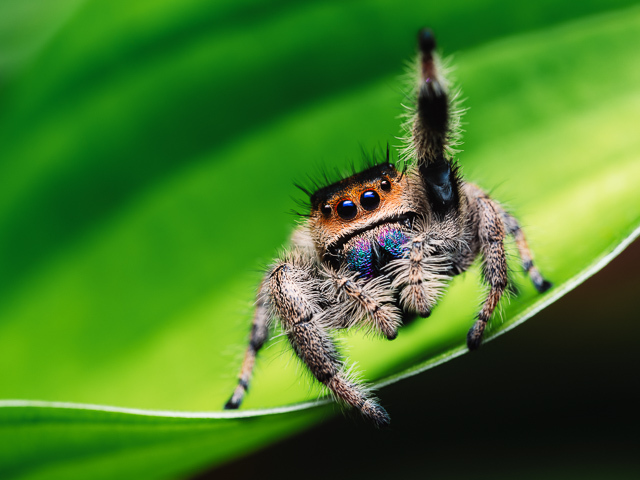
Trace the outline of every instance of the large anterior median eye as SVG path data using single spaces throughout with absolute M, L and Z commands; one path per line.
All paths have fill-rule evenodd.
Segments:
M 336 209 L 338 214 L 342 219 L 347 220 L 353 219 L 357 213 L 357 208 L 353 201 L 347 199 L 342 201 L 338 204 Z
M 363 208 L 368 211 L 374 210 L 379 206 L 380 202 L 380 198 L 377 192 L 371 190 L 363 192 L 360 198 L 360 203 Z

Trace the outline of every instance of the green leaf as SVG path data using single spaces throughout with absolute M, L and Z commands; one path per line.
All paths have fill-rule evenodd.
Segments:
M 640 212 L 637 112 L 640 105 L 640 55 L 636 49 L 640 9 L 633 8 L 556 25 L 541 13 L 521 15 L 496 3 L 486 7 L 509 27 L 493 30 L 478 19 L 472 3 L 461 2 L 429 12 L 418 1 L 402 10 L 373 2 L 344 5 L 276 3 L 272 6 L 166 1 L 119 10 L 112 3 L 89 2 L 26 68 L 11 78 L 0 100 L 1 177 L 0 213 L 0 398 L 13 399 L 0 403 L 0 470 L 3 478 L 166 478 L 227 460 L 316 422 L 338 409 L 333 404 L 306 403 L 322 393 L 293 358 L 283 338 L 275 339 L 262 353 L 245 411 L 218 412 L 233 388 L 251 318 L 251 304 L 261 265 L 269 263 L 292 229 L 293 180 L 301 179 L 321 161 L 330 169 L 358 156 L 360 143 L 367 149 L 395 142 L 402 97 L 397 79 L 402 58 L 412 55 L 414 20 L 431 14 L 445 54 L 460 47 L 454 62 L 470 108 L 461 162 L 466 178 L 487 188 L 522 220 L 541 270 L 556 286 L 542 297 L 518 274 L 521 294 L 502 306 L 502 314 L 491 323 L 489 337 L 501 334 L 581 282 L 639 234 Z M 465 334 L 474 318 L 480 291 L 477 268 L 456 280 L 432 316 L 405 327 L 394 343 L 345 334 L 344 345 L 366 379 L 382 386 L 464 352 Z M 582 14 L 605 9 L 597 4 L 584 3 Z M 52 401 L 129 407 L 94 407 Z
M 83 0 L 60 0 L 52 3 L 45 0 L 4 0 L 0 4 L 0 81 L 4 84 L 7 79 L 15 75 L 28 64 L 61 28 L 77 9 Z

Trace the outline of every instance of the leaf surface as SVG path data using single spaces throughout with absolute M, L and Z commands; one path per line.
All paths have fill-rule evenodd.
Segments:
M 193 26 L 202 5 L 194 0 L 178 11 L 167 1 L 150 10 L 110 16 L 104 3 L 87 4 L 33 64 L 39 67 L 61 64 L 42 75 L 36 66 L 13 78 L 1 99 L 0 144 L 5 155 L 0 176 L 12 179 L 0 193 L 0 247 L 3 276 L 0 306 L 0 397 L 10 399 L 0 404 L 0 468 L 3 478 L 165 478 L 227 460 L 327 417 L 336 406 L 303 404 L 323 394 L 292 356 L 283 338 L 275 338 L 262 353 L 245 407 L 252 412 L 217 413 L 232 391 L 250 323 L 252 297 L 263 267 L 286 241 L 295 220 L 285 212 L 293 206 L 293 180 L 303 180 L 316 163 L 338 168 L 359 156 L 359 141 L 366 149 L 397 142 L 400 94 L 396 59 L 411 52 L 403 43 L 408 21 L 391 31 L 396 42 L 390 46 L 375 38 L 371 53 L 345 41 L 352 17 L 367 12 L 372 21 L 356 28 L 365 37 L 383 14 L 400 15 L 373 3 L 339 10 L 316 2 L 303 9 L 278 3 L 267 20 L 244 19 L 241 7 L 218 2 L 198 29 Z M 637 114 L 640 108 L 640 55 L 636 50 L 640 13 L 638 7 L 559 24 L 535 19 L 518 24 L 520 33 L 479 45 L 458 39 L 455 73 L 468 97 L 467 132 L 460 160 L 466 178 L 488 189 L 522 221 L 541 270 L 556 286 L 541 297 L 518 272 L 520 295 L 502 304 L 502 313 L 490 324 L 489 337 L 504 332 L 581 282 L 639 234 L 640 208 Z M 344 346 L 367 380 L 382 386 L 464 352 L 464 340 L 481 296 L 477 268 L 456 279 L 432 316 L 403 328 L 394 343 L 365 337 L 353 332 L 343 337 Z M 337 38 L 313 37 L 337 12 L 341 13 Z M 396 65 L 374 65 L 386 47 Z M 129 32 L 110 44 L 101 44 L 117 27 Z M 144 411 L 52 403 L 67 402 L 128 407 Z M 453 9 L 434 15 L 446 27 Z M 240 54 L 243 45 L 258 45 L 249 56 Z M 213 411 L 208 414 L 158 412 L 154 411 Z M 261 51 L 256 39 L 272 41 Z M 299 42 L 289 41 L 297 30 Z

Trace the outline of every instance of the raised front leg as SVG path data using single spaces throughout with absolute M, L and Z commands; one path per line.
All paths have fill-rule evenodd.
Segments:
M 437 59 L 434 52 L 436 46 L 435 39 L 431 31 L 426 29 L 419 32 L 418 41 L 420 52 L 419 78 L 415 113 L 411 116 L 410 140 L 405 152 L 406 157 L 416 160 L 418 173 L 422 179 L 432 213 L 440 220 L 448 216 L 460 214 L 461 182 L 452 155 L 452 146 L 456 145 L 460 120 L 461 111 L 453 105 L 448 90 L 447 80 L 439 70 Z

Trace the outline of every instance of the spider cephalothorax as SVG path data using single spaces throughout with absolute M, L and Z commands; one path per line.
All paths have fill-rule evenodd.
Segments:
M 452 276 L 467 270 L 477 257 L 483 258 L 482 275 L 490 290 L 467 337 L 468 349 L 478 349 L 486 325 L 507 287 L 508 274 L 504 246 L 505 236 L 514 236 L 524 268 L 540 292 L 550 287 L 535 267 L 523 233 L 515 219 L 478 187 L 463 180 L 453 157 L 461 112 L 455 106 L 434 54 L 435 41 L 429 30 L 422 30 L 418 36 L 420 51 L 419 79 L 416 83 L 416 107 L 409 113 L 405 150 L 406 171 L 399 171 L 389 161 L 388 150 L 386 161 L 310 193 L 310 211 L 307 219 L 294 233 L 289 251 L 273 263 L 260 285 L 250 339 L 237 386 L 225 408 L 238 408 L 247 389 L 257 352 L 266 341 L 272 319 L 280 322 L 294 350 L 317 380 L 326 386 L 337 400 L 357 408 L 378 426 L 390 422 L 387 413 L 349 373 L 331 338 L 331 330 L 362 325 L 393 340 L 402 321 L 414 315 L 428 316 Z
M 387 253 L 399 259 L 404 244 L 409 240 L 407 233 L 422 206 L 411 198 L 407 177 L 401 173 L 390 163 L 384 163 L 370 168 L 341 181 L 316 191 L 311 197 L 311 206 L 308 227 L 319 257 L 337 269 L 344 263 L 351 270 L 358 273 L 364 278 L 371 278 L 380 274 L 385 263 L 380 254 Z

